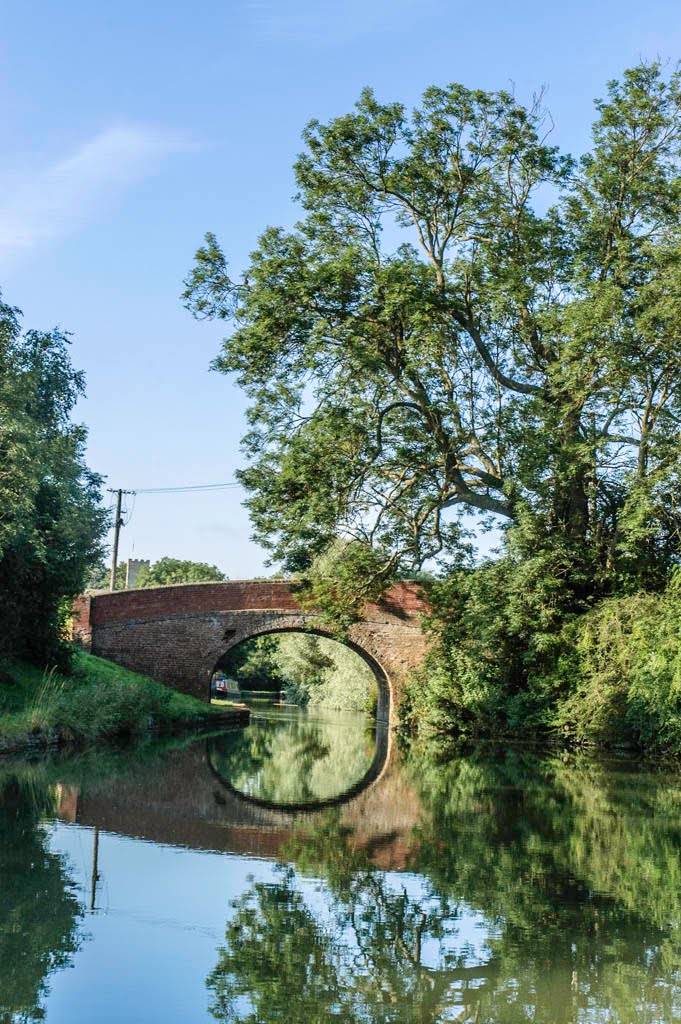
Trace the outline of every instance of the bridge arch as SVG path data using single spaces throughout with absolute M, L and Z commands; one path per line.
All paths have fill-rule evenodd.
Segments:
M 320 633 L 331 636 L 319 616 L 301 608 L 294 589 L 285 579 L 183 584 L 153 588 L 95 593 L 75 599 L 73 610 L 72 638 L 90 652 L 146 675 L 206 701 L 210 677 L 219 658 L 241 641 L 260 634 L 284 630 Z M 429 644 L 421 628 L 421 616 L 428 610 L 419 584 L 402 582 L 392 587 L 378 604 L 366 603 L 362 619 L 352 625 L 345 641 L 370 665 L 380 682 L 391 723 L 408 674 L 421 663 Z
M 341 637 L 317 624 L 310 624 L 306 617 L 299 625 L 292 624 L 287 620 L 285 624 L 271 625 L 250 634 L 231 641 L 217 660 L 216 665 L 221 658 L 242 644 L 261 636 L 289 634 L 312 635 L 337 642 L 359 656 L 370 669 L 376 681 L 378 693 L 376 716 L 378 722 L 389 723 L 394 700 L 391 682 L 387 673 L 377 658 L 359 643 L 349 637 Z M 212 672 L 208 682 L 208 692 L 210 697 Z

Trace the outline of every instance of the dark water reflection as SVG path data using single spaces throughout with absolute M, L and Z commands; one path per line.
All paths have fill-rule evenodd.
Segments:
M 0 1021 L 85 1021 L 244 1022 L 415 1022 L 665 1024 L 681 1018 L 681 777 L 631 766 L 511 751 L 467 754 L 439 765 L 426 758 L 390 762 L 378 779 L 346 801 L 304 814 L 243 799 L 254 793 L 285 801 L 332 799 L 355 784 L 373 758 L 370 736 L 359 729 L 356 743 L 341 739 L 348 724 L 328 718 L 320 731 L 303 717 L 277 725 L 269 718 L 246 735 L 52 763 L 0 766 Z
M 262 806 L 304 811 L 343 802 L 362 790 L 380 774 L 387 758 L 389 742 L 387 725 L 375 722 L 360 713 L 348 712 L 343 713 L 272 706 L 268 711 L 255 704 L 249 728 L 234 730 L 208 741 L 208 759 L 217 779 L 232 792 Z

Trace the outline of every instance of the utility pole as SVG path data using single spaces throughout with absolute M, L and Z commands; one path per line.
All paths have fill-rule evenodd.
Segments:
M 96 888 L 99 878 L 98 865 L 99 843 L 99 828 L 95 827 L 94 833 L 91 877 L 90 898 L 90 911 L 95 911 L 96 892 Z
M 110 591 L 115 591 L 115 582 L 118 557 L 118 551 L 120 530 L 123 523 L 121 515 L 122 499 L 123 495 L 131 494 L 136 492 L 126 490 L 109 488 L 107 492 L 116 494 L 116 508 L 114 524 L 114 534 L 111 567 Z

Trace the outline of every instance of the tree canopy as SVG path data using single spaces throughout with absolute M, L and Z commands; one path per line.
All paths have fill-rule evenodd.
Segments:
M 226 575 L 214 565 L 169 557 L 163 557 L 149 567 L 142 566 L 135 582 L 135 587 L 140 588 L 162 586 L 181 583 L 222 581 L 226 579 Z
M 0 651 L 40 662 L 65 660 L 66 652 L 61 635 L 67 599 L 81 592 L 88 570 L 99 559 L 107 515 L 100 502 L 101 479 L 87 468 L 84 457 L 87 431 L 70 419 L 77 400 L 84 392 L 84 376 L 70 364 L 68 335 L 58 329 L 46 332 L 33 330 L 21 333 L 20 311 L 0 302 Z
M 196 255 L 184 297 L 195 316 L 229 321 L 230 329 L 214 366 L 233 375 L 250 398 L 249 429 L 243 443 L 250 464 L 240 473 L 257 537 L 288 570 L 304 567 L 339 536 L 369 544 L 378 557 L 374 575 L 416 569 L 431 560 L 459 558 L 465 538 L 462 515 L 517 528 L 536 546 L 559 537 L 565 567 L 580 563 L 592 585 L 630 578 L 656 582 L 678 557 L 681 520 L 678 509 L 681 342 L 681 76 L 652 62 L 631 68 L 597 102 L 591 149 L 578 160 L 561 153 L 550 139 L 552 124 L 540 96 L 527 107 L 508 91 L 486 92 L 456 84 L 428 88 L 416 109 L 381 101 L 367 88 L 349 114 L 305 128 L 305 150 L 294 165 L 302 217 L 293 229 L 266 228 L 243 275 L 233 279 L 218 240 L 210 233 Z

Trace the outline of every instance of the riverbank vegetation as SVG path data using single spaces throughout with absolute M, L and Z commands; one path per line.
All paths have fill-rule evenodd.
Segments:
M 100 555 L 108 516 L 101 503 L 101 479 L 87 468 L 84 457 L 87 434 L 83 426 L 70 420 L 76 403 L 84 393 L 84 376 L 70 364 L 68 335 L 60 330 L 22 332 L 19 310 L 0 302 L 0 656 L 13 656 L 38 665 L 54 665 L 67 669 L 71 650 L 66 641 L 65 628 L 70 599 L 82 591 L 87 573 Z
M 313 635 L 293 632 L 266 635 L 247 640 L 230 651 L 220 662 L 221 670 L 238 681 L 242 690 L 273 692 L 285 690 L 287 701 L 295 704 L 339 710 L 374 712 L 376 702 L 377 685 L 372 671 L 360 656 L 340 642 Z
M 6 659 L 0 660 L 0 753 L 66 745 L 81 745 L 104 739 L 141 737 L 154 733 L 166 733 L 213 723 L 217 725 L 225 720 L 224 714 L 193 698 L 170 689 L 147 677 L 126 670 L 102 659 L 79 652 L 74 655 L 69 675 Z
M 680 750 L 674 575 L 681 562 L 681 445 L 681 71 L 643 62 L 608 84 L 596 106 L 589 150 L 575 159 L 551 143 L 552 121 L 540 97 L 527 106 L 507 92 L 483 92 L 456 84 L 430 87 L 414 111 L 364 91 L 351 113 L 304 130 L 305 150 L 294 165 L 302 214 L 294 229 L 267 228 L 242 276 L 232 279 L 223 250 L 212 234 L 197 252 L 184 297 L 194 315 L 231 323 L 214 368 L 234 375 L 250 400 L 249 431 L 242 442 L 250 465 L 240 473 L 257 536 L 289 573 L 299 574 L 311 599 L 337 614 L 345 598 L 345 624 L 395 578 L 432 571 L 434 658 L 402 709 L 409 730 L 537 735 Z M 491 529 L 498 549 L 483 559 L 472 542 Z M 327 581 L 329 552 L 334 553 L 334 582 Z
M 497 736 L 638 749 L 653 754 L 681 753 L 681 578 L 677 573 L 663 591 L 607 597 L 580 613 L 564 607 L 527 581 L 520 566 L 506 560 L 499 560 L 429 587 L 434 612 L 427 625 L 435 640 L 431 654 L 412 679 L 401 708 L 403 733 L 428 739 L 451 731 L 467 737 Z

